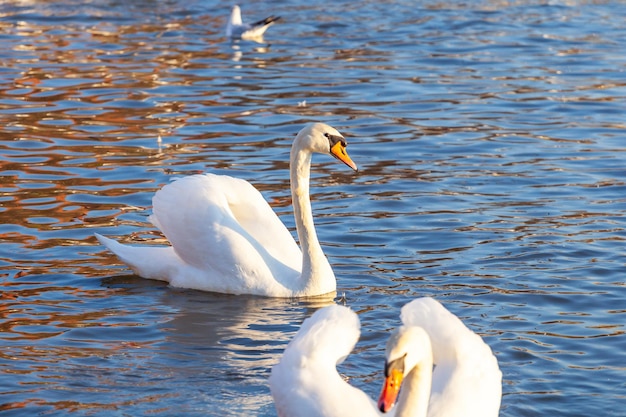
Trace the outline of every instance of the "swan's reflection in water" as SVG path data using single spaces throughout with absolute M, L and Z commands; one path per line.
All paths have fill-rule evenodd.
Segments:
M 166 394 L 168 407 L 174 402 L 182 408 L 171 412 L 191 412 L 205 407 L 210 415 L 261 415 L 274 414 L 274 408 L 269 389 L 268 380 L 271 368 L 278 360 L 284 349 L 305 318 L 309 316 L 318 308 L 333 303 L 334 295 L 306 300 L 276 299 L 247 296 L 226 295 L 168 288 L 164 290 L 158 289 L 160 297 L 155 297 L 162 305 L 164 313 L 172 318 L 161 320 L 156 325 L 162 336 L 161 341 L 149 347 L 154 350 L 149 362 L 142 365 L 151 367 L 150 378 L 155 383 L 142 387 L 151 392 L 157 391 Z

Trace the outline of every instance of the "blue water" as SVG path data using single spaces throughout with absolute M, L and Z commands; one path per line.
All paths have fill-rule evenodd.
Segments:
M 389 330 L 397 325 L 400 307 L 415 297 L 433 295 L 483 337 L 497 355 L 504 377 L 501 416 L 626 416 L 625 254 L 626 227 L 626 54 L 626 7 L 614 2 L 346 2 L 298 1 L 241 3 L 244 18 L 251 21 L 276 13 L 284 19 L 268 31 L 264 43 L 227 41 L 222 34 L 231 4 L 215 1 L 0 1 L 0 277 L 0 411 L 3 416 L 96 415 L 276 416 L 267 384 L 270 369 L 305 318 L 330 299 L 314 302 L 221 295 L 169 288 L 163 283 L 139 279 L 96 243 L 94 231 L 134 244 L 164 244 L 164 240 L 147 220 L 153 193 L 174 177 L 212 171 L 247 179 L 260 189 L 287 225 L 293 229 L 288 181 L 288 150 L 294 134 L 309 120 L 328 122 L 348 137 L 350 154 L 361 169 L 356 175 L 329 158 L 316 157 L 312 181 L 312 199 L 318 234 L 338 278 L 338 293 L 362 318 L 362 339 L 339 372 L 375 398 L 382 382 L 383 352 Z

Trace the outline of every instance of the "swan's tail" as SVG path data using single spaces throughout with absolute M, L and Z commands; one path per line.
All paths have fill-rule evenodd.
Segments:
M 134 273 L 144 278 L 159 280 L 170 282 L 176 271 L 182 262 L 176 254 L 171 246 L 165 247 L 157 247 L 149 245 L 145 246 L 130 246 L 121 244 L 114 240 L 95 233 L 96 237 L 100 243 L 116 255 L 120 260 L 131 268 Z

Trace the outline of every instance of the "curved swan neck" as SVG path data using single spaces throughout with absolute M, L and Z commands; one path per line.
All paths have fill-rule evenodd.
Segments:
M 309 194 L 310 169 L 312 154 L 311 150 L 304 146 L 302 138 L 299 134 L 292 146 L 290 157 L 290 179 L 295 221 L 299 240 L 302 252 L 302 264 L 301 281 L 307 293 L 323 294 L 335 291 L 336 287 L 335 278 L 329 263 L 323 252 L 315 231 Z
M 406 352 L 411 352 L 405 360 L 405 364 L 409 367 L 401 386 L 400 393 L 396 406 L 396 417 L 427 417 L 432 384 L 433 360 L 433 352 L 431 342 L 427 333 L 421 328 L 411 327 L 407 333 L 418 334 L 406 342 Z
M 406 377 L 406 379 L 402 384 L 402 390 L 398 399 L 397 409 L 395 417 L 426 417 L 428 414 L 428 401 L 430 398 L 430 394 L 432 374 L 432 361 L 429 367 L 425 364 L 421 364 L 412 369 Z
M 397 404 L 396 417 L 427 417 L 428 407 L 431 389 L 432 371 L 432 361 L 428 362 L 424 361 L 412 369 L 407 375 L 402 385 L 402 389 Z

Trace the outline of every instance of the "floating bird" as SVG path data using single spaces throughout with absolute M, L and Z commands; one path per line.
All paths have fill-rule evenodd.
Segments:
M 333 156 L 356 171 L 357 167 L 346 151 L 347 141 L 335 128 L 322 123 L 313 123 L 304 127 L 296 136 L 290 152 L 290 179 L 295 220 L 301 251 L 290 233 L 258 191 L 248 181 L 224 175 L 207 174 L 184 177 L 166 185 L 153 197 L 153 214 L 149 217 L 153 224 L 162 231 L 172 245 L 165 247 L 124 245 L 96 233 L 97 239 L 137 274 L 145 278 L 163 280 L 175 287 L 234 294 L 250 294 L 273 297 L 301 297 L 327 294 L 336 291 L 336 279 L 331 267 L 322 250 L 315 231 L 309 195 L 310 170 L 312 153 L 320 153 Z
M 226 36 L 235 39 L 244 39 L 246 40 L 262 38 L 266 30 L 273 24 L 280 19 L 280 16 L 270 16 L 253 24 L 242 23 L 241 10 L 239 6 L 235 5 L 232 9 L 231 14 L 226 29 Z
M 386 347 L 385 380 L 378 403 L 344 380 L 336 368 L 352 351 L 359 337 L 360 327 L 358 316 L 347 307 L 336 305 L 321 308 L 305 321 L 286 349 L 278 364 L 273 367 L 270 378 L 271 391 L 279 417 L 341 417 L 345 416 L 378 417 L 391 410 L 395 417 L 497 417 L 500 409 L 502 375 L 496 358 L 487 344 L 437 301 L 426 297 L 414 300 L 403 307 L 401 313 L 402 326 L 392 333 Z

